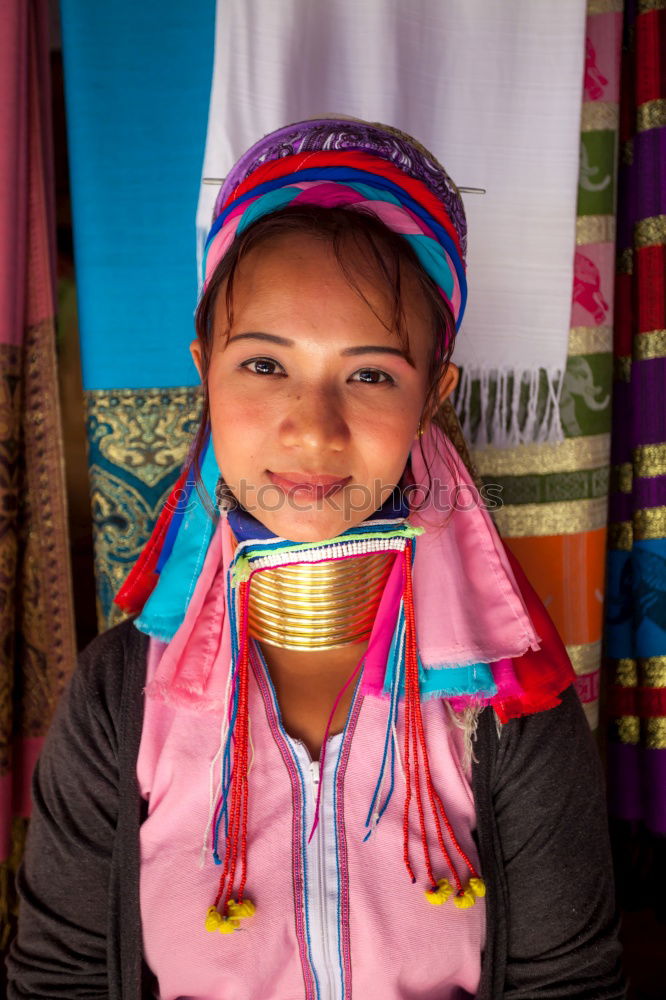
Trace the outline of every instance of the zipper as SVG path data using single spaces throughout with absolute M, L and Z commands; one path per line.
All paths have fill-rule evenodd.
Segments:
M 325 820 L 324 813 L 326 804 L 321 800 L 319 820 L 316 832 L 316 854 L 318 893 L 318 910 L 324 969 L 325 976 L 328 987 L 327 992 L 322 994 L 321 1000 L 333 1000 L 337 995 L 334 985 L 329 940 L 328 910 L 326 887 Z M 313 787 L 315 805 L 320 781 L 320 771 L 319 760 L 310 761 L 310 771 Z

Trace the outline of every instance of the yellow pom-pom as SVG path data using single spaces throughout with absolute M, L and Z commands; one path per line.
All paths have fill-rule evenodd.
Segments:
M 445 902 L 445 898 L 441 895 L 438 889 L 430 890 L 425 892 L 425 896 L 428 902 L 432 904 L 437 906 L 441 905 Z
M 453 898 L 454 905 L 459 908 L 464 909 L 473 906 L 476 900 L 474 892 L 469 887 L 459 894 L 456 894 Z
M 205 927 L 206 931 L 213 932 L 219 932 L 223 934 L 230 934 L 240 926 L 240 920 L 238 915 L 229 913 L 229 916 L 222 916 L 214 905 L 208 909 L 206 916 Z
M 445 902 L 450 896 L 453 890 L 451 884 L 447 878 L 443 878 L 437 881 L 438 891 L 442 897 Z
M 208 910 L 206 916 L 205 927 L 206 931 L 213 932 L 218 931 L 223 919 L 215 906 L 211 906 Z
M 437 888 L 425 892 L 426 899 L 433 905 L 441 905 L 447 901 L 451 894 L 452 888 L 448 879 L 444 878 L 437 881 Z
M 256 906 L 250 899 L 245 899 L 242 903 L 232 900 L 229 901 L 227 905 L 227 912 L 231 918 L 246 919 L 252 917 L 256 911 Z
M 486 888 L 483 879 L 479 878 L 471 878 L 469 882 L 469 888 L 472 890 L 476 897 L 481 898 L 485 896 L 486 892 Z
M 219 928 L 220 933 L 225 934 L 233 933 L 240 925 L 240 921 L 235 918 L 222 918 Z

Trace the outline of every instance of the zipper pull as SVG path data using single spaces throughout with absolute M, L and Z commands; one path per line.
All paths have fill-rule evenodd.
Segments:
M 310 770 L 313 783 L 316 788 L 320 780 L 320 776 L 319 761 L 315 760 L 310 762 Z

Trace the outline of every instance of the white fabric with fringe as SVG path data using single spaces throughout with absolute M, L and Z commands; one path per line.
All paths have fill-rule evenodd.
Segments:
M 465 369 L 457 404 L 465 432 L 473 444 L 506 446 L 561 437 L 557 397 L 566 360 L 572 292 L 586 1 L 477 0 L 421 0 L 388 4 L 383 0 L 218 0 L 214 68 L 203 177 L 223 178 L 237 158 L 258 138 L 287 123 L 332 112 L 390 124 L 410 133 L 433 151 L 459 186 L 487 188 L 486 195 L 464 194 L 469 226 L 469 302 L 454 360 Z M 200 252 L 209 225 L 217 187 L 202 184 L 197 219 Z M 480 422 L 464 410 L 473 390 Z

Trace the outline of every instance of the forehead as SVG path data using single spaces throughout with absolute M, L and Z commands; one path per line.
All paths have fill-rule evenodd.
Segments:
M 336 247 L 329 235 L 295 231 L 270 236 L 244 253 L 238 262 L 233 278 L 231 299 L 234 327 L 253 316 L 273 313 L 302 314 L 309 311 L 322 317 L 333 310 L 365 325 L 375 323 L 387 333 L 397 335 L 397 313 L 400 309 L 410 340 L 430 339 L 433 323 L 432 311 L 420 282 L 412 266 L 405 260 L 385 254 L 379 259 L 370 241 L 344 234 Z M 217 301 L 217 325 L 227 320 L 226 309 L 227 289 L 224 285 Z

